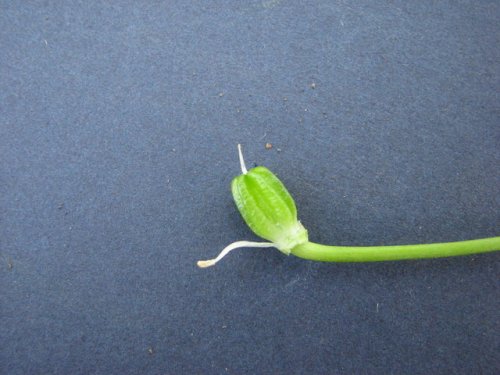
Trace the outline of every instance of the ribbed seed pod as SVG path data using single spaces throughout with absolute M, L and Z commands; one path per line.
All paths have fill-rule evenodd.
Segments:
M 259 236 L 274 243 L 278 249 L 288 255 L 293 247 L 308 241 L 307 231 L 297 219 L 297 211 L 293 199 L 283 184 L 271 171 L 264 167 L 256 167 L 241 175 L 234 178 L 231 185 L 232 194 L 237 207 L 243 218 L 252 231 Z

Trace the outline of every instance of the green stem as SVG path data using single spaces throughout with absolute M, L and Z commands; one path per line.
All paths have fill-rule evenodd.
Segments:
M 369 262 L 399 260 L 449 257 L 496 251 L 500 249 L 500 237 L 493 237 L 489 238 L 454 242 L 408 245 L 378 246 L 357 247 L 345 246 L 330 246 L 307 242 L 292 249 L 291 253 L 296 256 L 302 258 L 316 261 L 333 262 Z

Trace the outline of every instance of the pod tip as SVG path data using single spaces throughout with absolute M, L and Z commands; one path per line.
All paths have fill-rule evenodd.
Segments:
M 240 164 L 241 170 L 243 174 L 246 174 L 248 171 L 245 164 L 242 152 L 242 149 L 241 144 L 238 143 L 238 149 Z

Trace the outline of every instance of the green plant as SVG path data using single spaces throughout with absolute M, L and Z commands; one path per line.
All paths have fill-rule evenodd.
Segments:
M 197 262 L 198 266 L 204 268 L 214 265 L 232 250 L 242 247 L 275 247 L 286 255 L 292 254 L 301 258 L 317 261 L 334 262 L 367 262 L 446 257 L 488 252 L 500 250 L 500 237 L 495 237 L 463 241 L 440 243 L 405 245 L 356 247 L 352 246 L 330 246 L 309 242 L 307 231 L 298 220 L 296 207 L 293 199 L 281 181 L 270 171 L 264 167 L 258 167 L 247 170 L 242 154 L 240 145 L 238 145 L 240 163 L 242 174 L 234 178 L 231 184 L 232 194 L 237 207 L 246 223 L 254 233 L 271 242 L 258 242 L 240 241 L 230 244 L 214 259 Z

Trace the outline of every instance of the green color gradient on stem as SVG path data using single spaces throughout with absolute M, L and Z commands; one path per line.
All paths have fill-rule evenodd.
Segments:
M 365 246 L 361 247 L 349 246 L 331 246 L 318 244 L 311 242 L 307 242 L 297 246 L 291 250 L 291 254 L 304 259 L 328 262 L 368 262 L 387 261 L 411 259 L 437 258 L 466 255 L 496 251 L 500 249 L 500 237 L 493 237 L 481 239 L 454 242 L 423 244 L 407 245 L 377 246 Z

